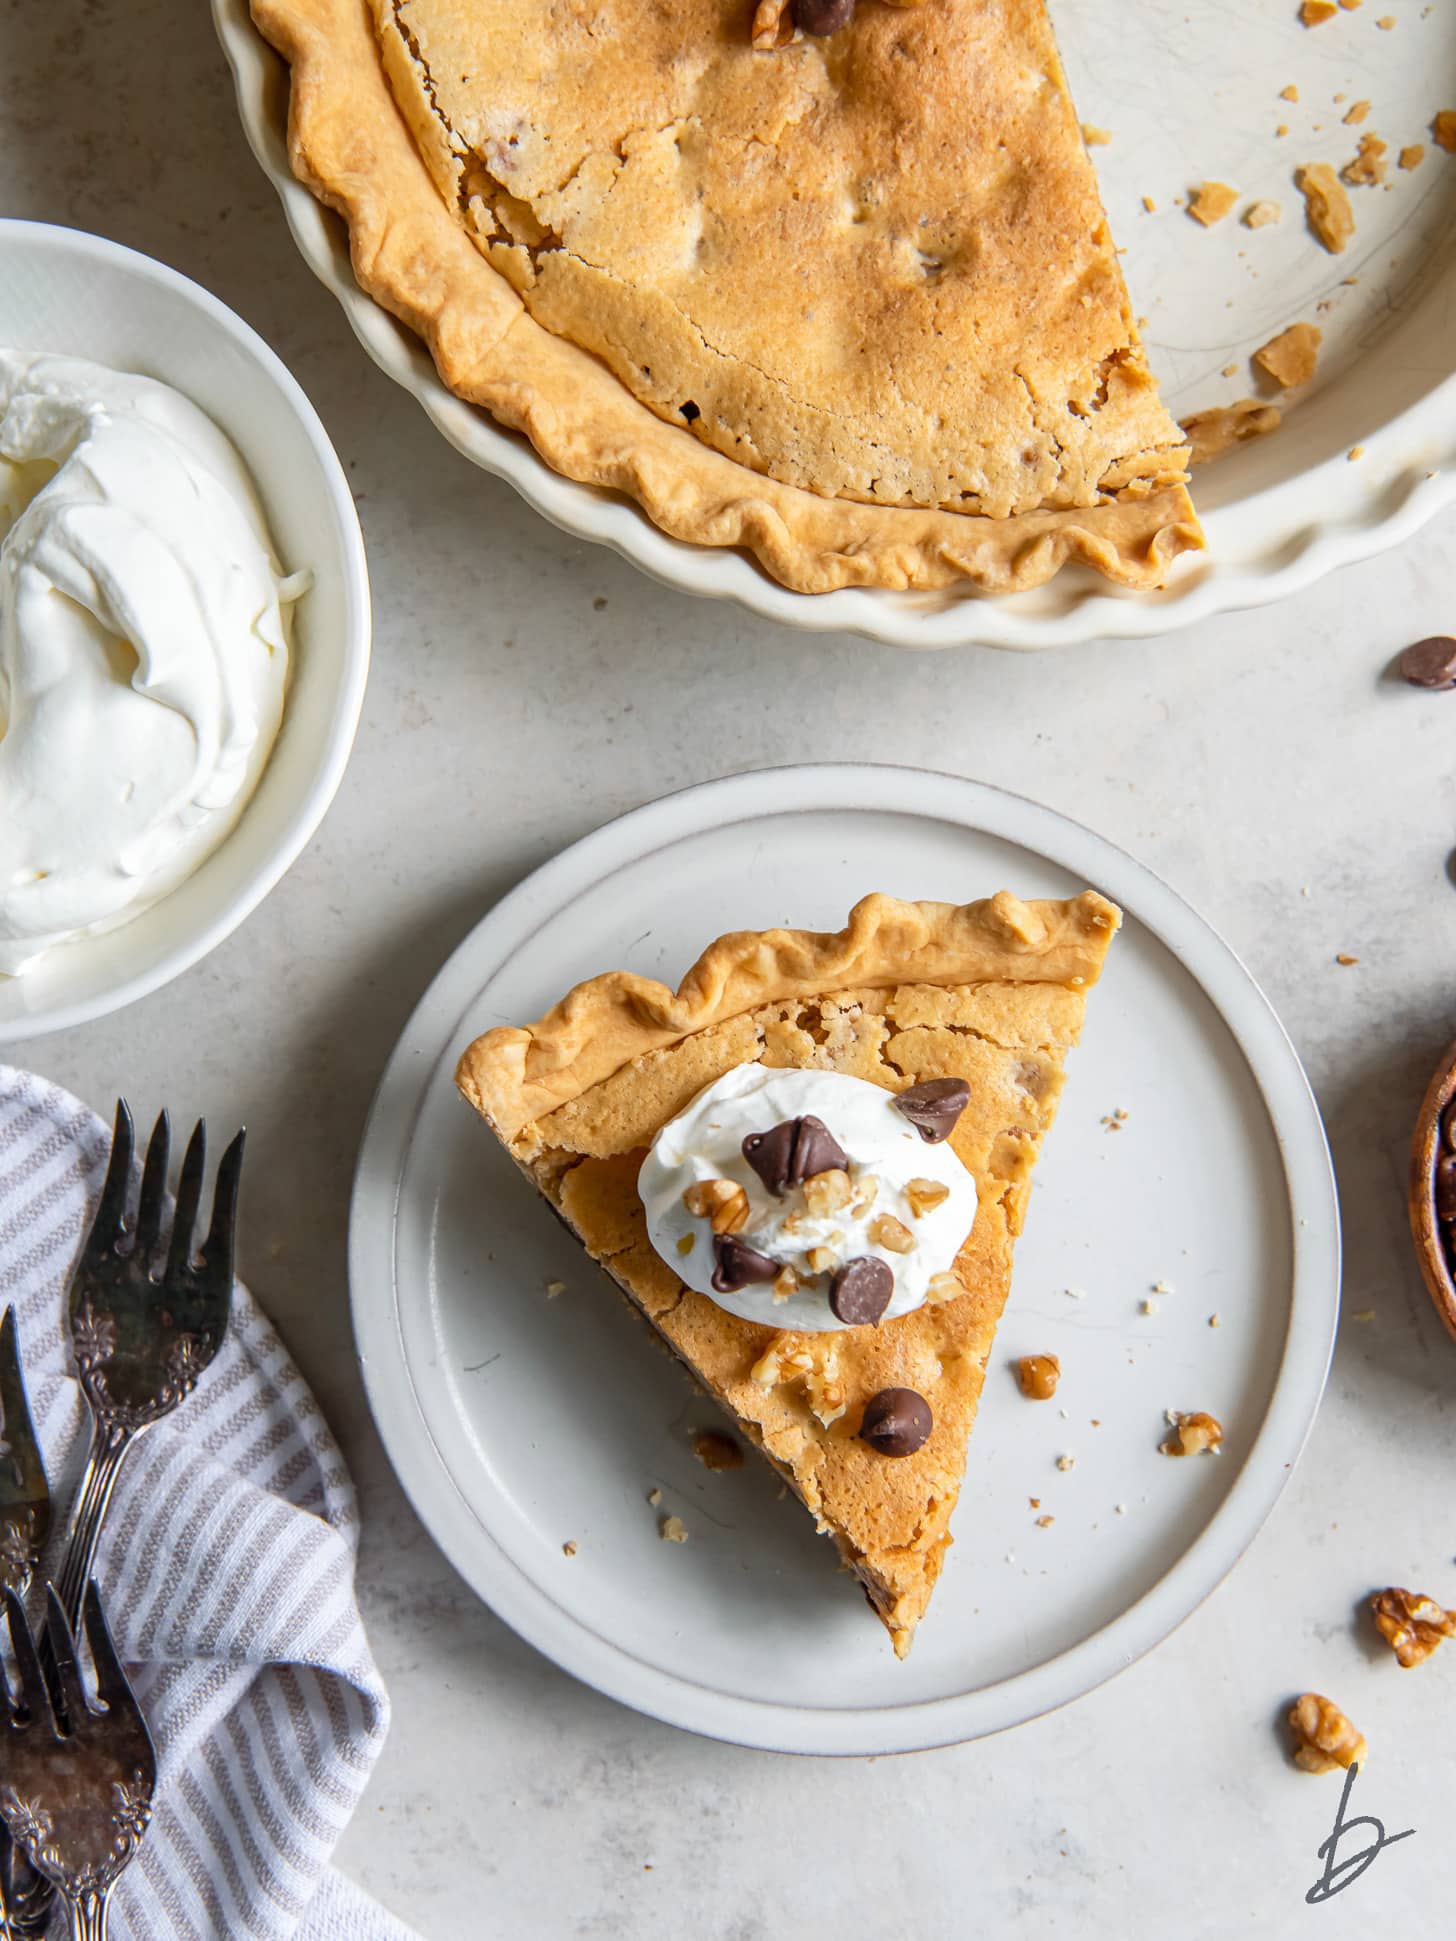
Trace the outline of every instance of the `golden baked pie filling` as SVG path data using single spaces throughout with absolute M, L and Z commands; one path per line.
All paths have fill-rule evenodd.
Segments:
M 841 933 L 733 933 L 709 947 L 677 991 L 619 972 L 580 985 L 534 1026 L 498 1028 L 472 1043 L 459 1062 L 458 1083 L 533 1183 L 743 1434 L 768 1457 L 836 1544 L 904 1656 L 939 1575 L 995 1329 L 1009 1289 L 1013 1241 L 1025 1217 L 1033 1168 L 1061 1095 L 1064 1064 L 1120 916 L 1093 892 L 1066 902 L 1023 903 L 1006 893 L 966 907 L 865 898 Z M 798 1079 L 809 1084 L 818 1131 L 793 1103 Z M 934 1225 L 960 1212 L 954 1232 Z
M 791 586 L 943 584 L 961 576 L 998 589 L 1036 583 L 1072 557 L 1132 583 L 1158 584 L 1173 556 L 1201 542 L 1184 489 L 1187 449 L 1150 375 L 1041 0 L 939 0 L 911 9 L 865 0 L 844 32 L 756 50 L 741 1 L 369 0 L 253 0 L 258 21 L 294 64 L 292 136 L 294 167 L 349 218 L 360 281 L 429 338 L 446 383 L 525 431 L 558 470 L 631 491 L 665 529 L 705 543 L 748 545 Z

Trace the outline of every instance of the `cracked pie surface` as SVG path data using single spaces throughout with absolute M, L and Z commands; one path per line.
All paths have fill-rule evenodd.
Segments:
M 355 273 L 368 291 L 427 339 L 446 384 L 528 437 L 567 476 L 630 493 L 668 533 L 705 544 L 746 546 L 785 585 L 810 592 L 843 586 L 1027 588 L 1076 559 L 1127 585 L 1161 585 L 1173 557 L 1202 543 L 1185 489 L 1187 447 L 1149 372 L 1042 0 L 929 0 L 912 8 L 865 0 L 836 34 L 754 34 L 755 7 L 736 0 L 252 0 L 258 25 L 293 65 L 290 136 L 294 170 L 349 221 Z
M 903 1657 L 940 1573 L 992 1340 L 1009 1289 L 1013 1243 L 1025 1218 L 1033 1168 L 1061 1096 L 1064 1057 L 1080 1034 L 1087 991 L 1098 977 L 1121 914 L 1098 894 L 1025 904 L 1006 892 L 965 906 L 865 897 L 840 933 L 736 932 L 711 944 L 677 990 L 622 972 L 581 984 L 534 1025 L 492 1029 L 464 1051 L 456 1081 L 527 1175 L 667 1345 L 770 1461 L 833 1540 Z M 922 1138 L 944 1138 L 975 1183 L 973 1223 L 922 1306 L 877 1323 L 794 1331 L 745 1319 L 687 1285 L 652 1244 L 637 1180 L 659 1131 L 725 1074 L 750 1066 L 841 1074 L 905 1097 L 900 1111 Z M 947 1115 L 937 1095 L 951 1093 L 959 1110 Z

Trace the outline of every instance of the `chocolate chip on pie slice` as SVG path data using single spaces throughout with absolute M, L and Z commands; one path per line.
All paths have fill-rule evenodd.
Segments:
M 1157 394 L 1043 0 L 924 0 L 924 5 L 796 3 L 755 37 L 752 0 L 592 0 L 251 0 L 255 20 L 293 67 L 289 149 L 296 173 L 350 224 L 354 271 L 367 292 L 426 339 L 446 385 L 528 438 L 567 477 L 631 495 L 663 530 L 698 544 L 746 548 L 783 584 L 810 593 L 838 587 L 1026 589 L 1076 560 L 1125 585 L 1160 586 L 1177 555 L 1203 544 L 1186 490 L 1188 444 Z
M 1009 1288 L 1013 1242 L 1026 1214 L 1032 1171 L 1062 1091 L 1064 1058 L 1079 1036 L 1087 997 L 1121 917 L 1092 891 L 1067 901 L 1025 903 L 1005 892 L 964 906 L 866 897 L 840 933 L 733 933 L 710 945 L 677 990 L 618 971 L 585 982 L 532 1025 L 494 1028 L 464 1051 L 456 1081 L 525 1173 L 738 1429 L 767 1457 L 834 1541 L 904 1656 L 940 1572 L 992 1340 Z M 856 1257 L 821 1284 L 825 1306 L 818 1332 L 773 1326 L 779 1287 L 761 1289 L 765 1322 L 748 1319 L 685 1284 L 680 1249 L 655 1250 L 638 1184 L 647 1150 L 705 1089 L 752 1065 L 773 1074 L 841 1074 L 894 1095 L 919 1086 L 921 1101 L 965 1097 L 948 1135 L 950 1151 L 974 1181 L 972 1225 L 953 1260 L 926 1262 L 932 1291 L 921 1306 L 881 1319 L 884 1274 Z M 728 1283 L 754 1294 L 773 1261 L 753 1244 L 756 1227 L 716 1237 L 702 1221 L 726 1301 Z M 931 1152 L 911 1121 L 886 1113 L 918 1189 Z M 763 1192 L 762 1205 L 781 1219 L 799 1203 Z M 916 1256 L 889 1253 L 891 1281 Z M 824 1219 L 849 1219 L 836 1194 Z M 809 1299 L 797 1281 L 784 1298 Z

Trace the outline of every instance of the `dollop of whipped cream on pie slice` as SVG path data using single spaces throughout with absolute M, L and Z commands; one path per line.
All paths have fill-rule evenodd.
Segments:
M 946 1140 L 966 1090 L 941 1080 L 900 1095 L 850 1075 L 814 1069 L 778 1069 L 752 1063 L 730 1069 L 660 1130 L 638 1176 L 652 1246 L 685 1284 L 743 1319 L 782 1329 L 821 1332 L 898 1317 L 958 1290 L 946 1279 L 976 1217 L 978 1185 Z
M 0 974 L 16 975 L 55 943 L 113 928 L 179 885 L 227 836 L 252 793 L 279 730 L 288 669 L 287 604 L 307 589 L 307 577 L 280 574 L 248 471 L 230 441 L 204 413 L 170 386 L 80 359 L 0 349 Z

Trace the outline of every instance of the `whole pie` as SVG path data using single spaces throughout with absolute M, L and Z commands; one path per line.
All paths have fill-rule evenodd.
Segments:
M 811 592 L 852 585 L 1022 590 L 1076 559 L 1129 586 L 1160 586 L 1174 557 L 1203 543 L 1185 488 L 1188 449 L 1150 374 L 1042 0 L 759 0 L 251 0 L 258 25 L 292 65 L 290 144 L 295 172 L 348 221 L 355 271 L 364 288 L 427 340 L 445 383 L 530 439 L 549 464 L 572 478 L 630 494 L 666 532 L 706 545 L 746 547 L 784 585 Z M 795 22 L 853 14 L 834 33 L 804 32 Z
M 535 1186 L 704 1388 L 771 1462 L 833 1540 L 904 1656 L 941 1569 L 993 1336 L 1009 1290 L 1013 1242 L 1025 1218 L 1033 1168 L 1059 1103 L 1063 1068 L 1121 915 L 1091 891 L 1067 901 L 1022 902 L 1007 892 L 962 906 L 867 896 L 836 935 L 787 930 L 727 934 L 708 948 L 677 989 L 615 971 L 578 986 L 534 1025 L 492 1029 L 463 1052 L 456 1081 Z

